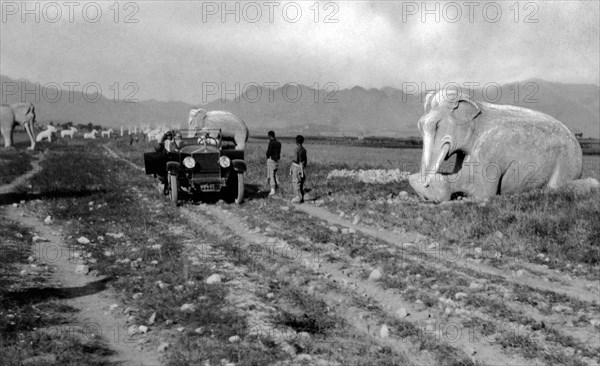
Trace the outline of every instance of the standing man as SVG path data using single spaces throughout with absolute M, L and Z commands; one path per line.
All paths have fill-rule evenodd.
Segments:
M 278 187 L 277 179 L 278 161 L 280 160 L 281 148 L 281 143 L 276 140 L 274 131 L 269 131 L 268 134 L 269 142 L 266 154 L 267 160 L 267 181 L 271 188 L 269 196 L 275 195 Z
M 304 202 L 304 190 L 305 174 L 305 170 L 307 163 L 307 154 L 305 148 L 303 147 L 304 137 L 299 134 L 296 138 L 296 145 L 297 145 L 292 163 L 290 170 L 290 174 L 292 179 L 292 185 L 294 186 L 295 196 L 291 202 L 294 203 L 300 203 Z

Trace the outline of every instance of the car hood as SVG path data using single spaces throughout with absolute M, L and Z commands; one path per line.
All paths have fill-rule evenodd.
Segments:
M 200 145 L 188 145 L 183 147 L 180 151 L 180 153 L 193 155 L 191 154 L 208 153 L 212 153 L 219 152 L 219 150 L 217 147 L 206 145 L 208 146 Z

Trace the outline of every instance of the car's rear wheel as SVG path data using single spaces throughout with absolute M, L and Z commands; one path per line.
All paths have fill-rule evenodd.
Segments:
M 177 206 L 178 198 L 178 179 L 177 175 L 169 174 L 168 178 L 169 190 L 169 196 L 170 200 L 173 205 Z

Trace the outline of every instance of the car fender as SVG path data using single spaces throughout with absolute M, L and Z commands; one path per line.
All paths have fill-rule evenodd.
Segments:
M 232 161 L 232 166 L 235 172 L 238 173 L 243 173 L 247 170 L 245 162 L 243 160 L 235 159 L 233 160 Z
M 180 164 L 179 162 L 171 161 L 169 162 L 167 162 L 166 167 L 167 167 L 167 171 L 171 174 L 178 175 L 180 168 Z

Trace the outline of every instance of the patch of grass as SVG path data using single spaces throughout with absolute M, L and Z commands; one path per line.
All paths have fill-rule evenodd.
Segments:
M 25 174 L 33 166 L 31 165 L 32 157 L 31 153 L 28 153 L 21 150 L 11 149 L 0 150 L 0 185 L 12 183 L 11 182 L 19 176 Z
M 282 313 L 275 322 L 291 328 L 298 332 L 306 332 L 311 334 L 324 335 L 336 328 L 345 323 L 340 319 L 336 319 L 329 314 L 328 306 L 323 302 L 307 296 L 304 292 L 301 292 L 294 288 L 289 286 L 286 280 L 280 284 L 278 296 L 289 300 L 303 310 L 302 313 L 294 314 L 287 312 Z
M 498 331 L 498 327 L 495 323 L 476 317 L 472 317 L 466 321 L 462 323 L 463 327 L 469 329 L 474 330 L 480 332 L 484 336 L 490 336 L 494 334 Z
M 524 356 L 528 358 L 532 358 L 536 357 L 540 349 L 536 342 L 528 336 L 524 335 L 515 334 L 507 333 L 503 333 L 496 338 L 496 340 L 502 347 L 507 348 L 514 348 L 519 349 Z

